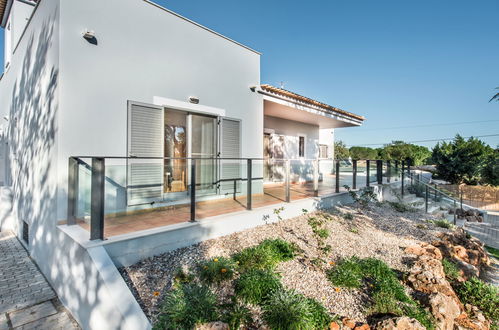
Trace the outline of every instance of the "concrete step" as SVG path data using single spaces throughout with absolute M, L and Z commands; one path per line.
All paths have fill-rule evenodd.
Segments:
M 492 226 L 486 223 L 466 223 L 465 228 L 466 232 L 482 241 L 485 245 L 490 246 L 495 248 L 499 248 L 499 227 Z

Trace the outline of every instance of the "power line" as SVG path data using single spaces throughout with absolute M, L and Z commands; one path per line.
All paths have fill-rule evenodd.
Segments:
M 451 126 L 467 124 L 483 123 L 494 122 L 499 122 L 499 120 L 497 119 L 493 119 L 489 120 L 472 121 L 460 122 L 447 123 L 435 124 L 425 124 L 406 126 L 389 127 L 375 128 L 362 129 L 362 131 L 368 131 L 387 130 L 401 129 L 414 128 L 433 127 L 446 126 Z
M 448 138 L 432 139 L 424 140 L 406 141 L 403 142 L 407 143 L 413 143 L 432 142 L 450 140 L 452 140 L 456 137 L 451 137 L 453 138 Z M 488 137 L 499 136 L 499 134 L 491 134 L 487 135 L 475 136 L 462 137 L 465 138 L 475 138 Z M 357 146 L 372 146 L 389 144 L 391 143 L 374 143 L 366 144 L 354 145 Z

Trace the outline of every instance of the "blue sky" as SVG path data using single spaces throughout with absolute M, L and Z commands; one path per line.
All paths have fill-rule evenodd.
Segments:
M 458 133 L 465 136 L 499 134 L 499 102 L 488 102 L 499 82 L 499 0 L 464 1 L 460 0 L 425 0 L 411 1 L 389 0 L 355 0 L 303 1 L 287 0 L 261 1 L 207 0 L 177 1 L 155 0 L 155 2 L 263 53 L 262 58 L 261 82 L 278 86 L 282 80 L 287 89 L 364 116 L 368 119 L 362 128 L 337 129 L 337 137 L 350 145 L 360 145 L 398 140 L 412 141 L 451 137 Z M 499 145 L 499 136 L 482 139 L 493 146 Z M 420 143 L 429 147 L 436 142 Z

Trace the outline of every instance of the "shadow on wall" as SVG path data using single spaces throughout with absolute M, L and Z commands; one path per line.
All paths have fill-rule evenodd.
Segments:
M 124 319 L 105 295 L 107 291 L 95 267 L 91 267 L 95 262 L 87 251 L 57 228 L 57 145 L 56 136 L 58 128 L 57 124 L 59 75 L 58 60 L 58 17 L 59 9 L 56 4 L 48 1 L 40 3 L 24 36 L 27 42 L 27 46 L 18 77 L 13 85 L 11 95 L 12 99 L 9 111 L 9 138 L 11 150 L 8 160 L 11 166 L 13 201 L 12 214 L 18 222 L 25 221 L 29 226 L 29 249 L 30 253 L 61 299 L 79 321 L 84 329 L 97 328 L 97 324 L 107 325 L 106 328 L 126 328 Z M 35 31 L 33 28 L 41 16 L 47 16 Z M 121 309 L 126 315 L 127 307 Z M 46 10 L 51 10 L 52 14 L 48 15 Z M 16 74 L 12 67 L 10 74 Z M 59 169 L 64 174 L 66 169 Z M 65 188 L 61 193 L 66 194 Z M 0 219 L 1 226 L 4 219 Z

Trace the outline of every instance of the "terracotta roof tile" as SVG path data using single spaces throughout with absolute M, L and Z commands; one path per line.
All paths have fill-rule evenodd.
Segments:
M 365 120 L 365 117 L 357 115 L 341 109 L 332 106 L 309 98 L 295 93 L 284 89 L 275 87 L 267 84 L 260 85 L 262 90 L 270 93 L 275 94 L 289 98 L 304 104 L 306 105 L 310 105 L 318 107 L 325 111 L 329 112 L 333 112 L 345 115 L 358 120 Z

